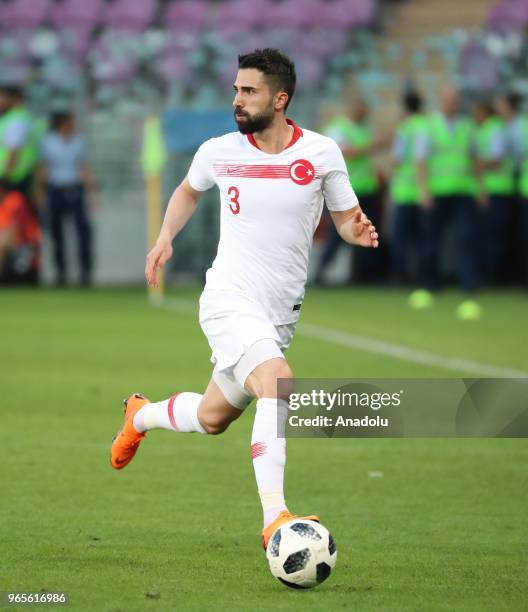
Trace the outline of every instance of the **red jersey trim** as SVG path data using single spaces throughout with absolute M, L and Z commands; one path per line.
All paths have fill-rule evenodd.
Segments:
M 291 164 L 285 165 L 259 165 L 216 163 L 214 166 L 214 175 L 218 177 L 247 178 L 287 179 L 292 179 L 291 168 Z M 323 167 L 315 167 L 315 173 L 313 178 L 320 178 L 324 173 Z
M 289 148 L 295 144 L 303 135 L 302 130 L 293 120 L 286 118 L 287 123 L 293 127 L 293 132 L 292 137 L 289 143 L 284 150 Z M 261 150 L 256 141 L 253 134 L 247 134 L 247 138 L 250 143 L 255 147 L 260 150 Z

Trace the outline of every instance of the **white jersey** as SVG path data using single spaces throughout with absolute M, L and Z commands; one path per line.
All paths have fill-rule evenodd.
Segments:
M 259 149 L 253 137 L 236 132 L 208 140 L 199 147 L 188 173 L 188 181 L 195 190 L 204 191 L 216 184 L 219 188 L 221 205 L 220 236 L 217 254 L 211 268 L 207 271 L 205 291 L 214 290 L 228 291 L 241 294 L 260 305 L 274 324 L 285 324 L 296 320 L 304 295 L 310 250 L 314 233 L 320 219 L 324 200 L 330 211 L 345 211 L 357 205 L 358 201 L 350 184 L 344 158 L 337 144 L 329 138 L 309 130 L 302 130 L 288 119 L 293 128 L 292 139 L 288 147 L 278 154 L 269 154 Z

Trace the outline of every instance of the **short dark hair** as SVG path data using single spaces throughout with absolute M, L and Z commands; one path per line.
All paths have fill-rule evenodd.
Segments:
M 72 119 L 74 116 L 72 112 L 64 110 L 65 111 L 57 111 L 52 114 L 50 118 L 50 125 L 51 131 L 56 131 L 60 130 L 63 124 L 68 121 Z
M 513 111 L 517 111 L 521 108 L 522 98 L 520 94 L 516 92 L 511 92 L 506 95 L 506 99 L 511 109 L 515 110 Z
M 405 110 L 410 113 L 418 113 L 422 110 L 423 104 L 423 100 L 419 93 L 415 91 L 409 91 L 404 94 L 403 99 L 403 105 Z
M 5 94 L 9 96 L 20 98 L 24 98 L 24 92 L 23 88 L 19 85 L 10 83 L 0 85 L 0 91 Z
M 296 80 L 296 75 L 294 63 L 285 55 L 276 49 L 268 48 L 263 49 L 256 49 L 250 53 L 238 56 L 238 65 L 239 69 L 246 69 L 253 68 L 258 70 L 263 73 L 276 91 L 283 90 L 288 94 L 288 100 L 285 106 L 286 110 L 295 92 Z
M 489 97 L 485 97 L 479 99 L 475 101 L 473 105 L 474 109 L 483 111 L 486 115 L 491 116 L 495 115 L 495 110 L 492 102 Z

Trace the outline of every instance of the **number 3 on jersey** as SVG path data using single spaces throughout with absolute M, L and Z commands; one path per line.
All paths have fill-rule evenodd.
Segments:
M 228 194 L 230 202 L 229 207 L 232 213 L 236 216 L 240 211 L 240 205 L 238 200 L 239 196 L 239 190 L 236 186 L 231 186 L 228 190 Z

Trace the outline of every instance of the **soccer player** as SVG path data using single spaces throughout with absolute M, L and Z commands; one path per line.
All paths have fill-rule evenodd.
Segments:
M 293 373 L 283 353 L 291 343 L 303 299 L 311 243 L 325 200 L 340 235 L 347 243 L 378 247 L 377 230 L 362 212 L 350 183 L 342 153 L 334 140 L 301 128 L 284 115 L 295 91 L 296 78 L 294 64 L 277 50 L 266 49 L 239 56 L 239 69 L 234 86 L 234 115 L 239 131 L 208 140 L 198 149 L 187 175 L 170 199 L 157 243 L 148 254 L 145 273 L 148 284 L 157 285 L 157 272 L 172 256 L 171 242 L 193 214 L 203 191 L 217 185 L 220 193 L 221 229 L 217 255 L 207 274 L 205 288 L 200 298 L 200 324 L 212 350 L 213 373 L 204 395 L 185 391 L 155 404 L 137 393 L 125 400 L 125 421 L 111 448 L 111 465 L 119 470 L 129 463 L 148 430 L 162 428 L 178 432 L 223 433 L 254 398 L 258 399 L 251 441 L 251 454 L 264 515 L 262 536 L 264 547 L 277 527 L 292 518 L 285 503 L 283 488 L 286 442 L 277 436 L 277 420 L 284 417 L 284 404 L 277 398 L 277 379 L 292 379 Z

